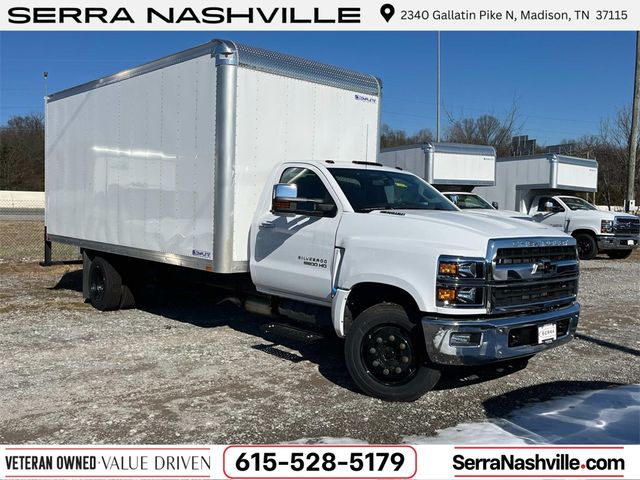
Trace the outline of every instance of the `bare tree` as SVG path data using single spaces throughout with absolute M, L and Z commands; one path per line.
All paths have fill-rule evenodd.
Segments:
M 386 148 L 398 146 L 416 144 L 432 142 L 434 138 L 432 131 L 428 129 L 421 129 L 415 135 L 408 136 L 404 130 L 398 130 L 392 129 L 388 124 L 383 124 L 381 127 L 381 148 Z
M 602 184 L 604 191 L 616 204 L 620 204 L 624 201 L 627 182 L 626 176 L 631 128 L 631 111 L 627 106 L 617 112 L 613 119 L 606 119 L 601 122 L 600 133 L 600 143 L 597 157 L 599 164 L 599 172 L 606 184 Z M 635 176 L 636 191 L 640 180 L 637 170 Z
M 507 156 L 510 152 L 512 137 L 518 133 L 522 126 L 518 124 L 517 106 L 514 103 L 508 112 L 500 119 L 492 115 L 485 114 L 475 118 L 469 117 L 455 118 L 449 114 L 449 127 L 446 136 L 447 141 L 457 143 L 490 145 L 496 148 L 498 156 Z
M 0 189 L 17 190 L 43 190 L 44 186 L 44 122 L 42 114 L 32 114 L 27 116 L 15 116 L 9 119 L 6 126 L 0 127 Z
M 625 199 L 626 181 L 626 171 L 629 151 L 628 144 L 630 138 L 631 120 L 630 108 L 621 108 L 613 118 L 602 119 L 600 126 L 599 133 L 594 135 L 586 135 L 577 139 L 563 140 L 563 143 L 572 143 L 574 146 L 572 155 L 596 159 L 599 166 L 598 191 L 596 195 L 596 202 L 610 205 L 621 205 Z M 639 180 L 638 171 L 635 180 L 637 186 Z

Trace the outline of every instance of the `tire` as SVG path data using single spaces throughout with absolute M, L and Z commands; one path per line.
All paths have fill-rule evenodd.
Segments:
M 92 305 L 95 308 L 102 311 L 117 310 L 120 306 L 122 295 L 122 280 L 120 275 L 113 265 L 102 257 L 96 256 L 92 261 L 89 270 L 89 298 Z
M 625 259 L 629 257 L 633 252 L 632 248 L 627 250 L 615 250 L 607 252 L 607 255 L 612 259 Z
M 345 344 L 345 357 L 347 368 L 353 380 L 364 393 L 373 397 L 389 401 L 415 401 L 435 386 L 440 377 L 440 371 L 426 365 L 427 358 L 422 330 L 419 324 L 411 321 L 405 309 L 395 304 L 378 304 L 367 309 L 358 316 L 347 333 Z
M 136 297 L 139 291 L 139 282 L 140 268 L 125 262 L 121 260 L 117 265 L 117 269 L 121 276 L 122 290 L 119 309 L 130 309 L 135 307 L 136 303 Z
M 580 259 L 585 260 L 589 260 L 595 258 L 598 252 L 596 240 L 594 236 L 590 234 L 586 233 L 577 233 L 575 237 L 577 244 L 578 254 Z
M 120 303 L 118 309 L 129 309 L 134 308 L 136 304 L 134 294 L 131 287 L 128 285 L 122 285 L 121 290 L 121 298 Z

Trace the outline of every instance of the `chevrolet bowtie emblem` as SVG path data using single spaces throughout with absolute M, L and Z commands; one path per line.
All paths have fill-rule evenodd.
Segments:
M 551 270 L 551 262 L 548 260 L 544 260 L 542 261 L 538 261 L 534 263 L 531 271 L 531 275 L 535 275 L 538 271 L 543 272 L 547 272 Z

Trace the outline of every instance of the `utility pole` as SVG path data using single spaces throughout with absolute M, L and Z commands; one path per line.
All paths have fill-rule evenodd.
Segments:
M 436 107 L 436 141 L 439 142 L 440 140 L 440 82 L 440 32 L 438 30 L 436 40 L 436 74 L 437 78 L 436 87 L 437 92 Z
M 625 211 L 629 212 L 631 208 L 631 204 L 634 200 L 635 196 L 635 178 L 638 138 L 638 121 L 640 97 L 640 32 L 636 32 L 636 54 L 634 87 L 634 91 L 632 111 L 631 128 L 629 143 L 629 156 L 627 178 L 627 198 L 625 204 Z

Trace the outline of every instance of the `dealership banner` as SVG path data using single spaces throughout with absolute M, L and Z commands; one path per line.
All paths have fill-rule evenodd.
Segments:
M 339 479 L 470 479 L 474 478 L 583 479 L 638 479 L 640 446 L 622 445 L 592 446 L 539 445 L 478 446 L 434 445 L 279 444 L 281 445 L 144 446 L 0 446 L 0 478 L 5 479 L 172 479 Z
M 529 1 L 485 0 L 481 2 L 470 0 L 383 0 L 376 2 L 365 0 L 351 0 L 347 1 L 325 0 L 314 2 L 307 0 L 262 0 L 258 1 L 238 0 L 195 0 L 179 3 L 164 1 L 125 3 L 114 0 L 99 0 L 89 3 L 83 0 L 47 1 L 33 2 L 25 1 L 4 2 L 0 10 L 0 29 L 5 30 L 278 30 L 577 30 L 640 30 L 640 2 L 629 0 L 606 2 L 599 0 L 541 0 Z

